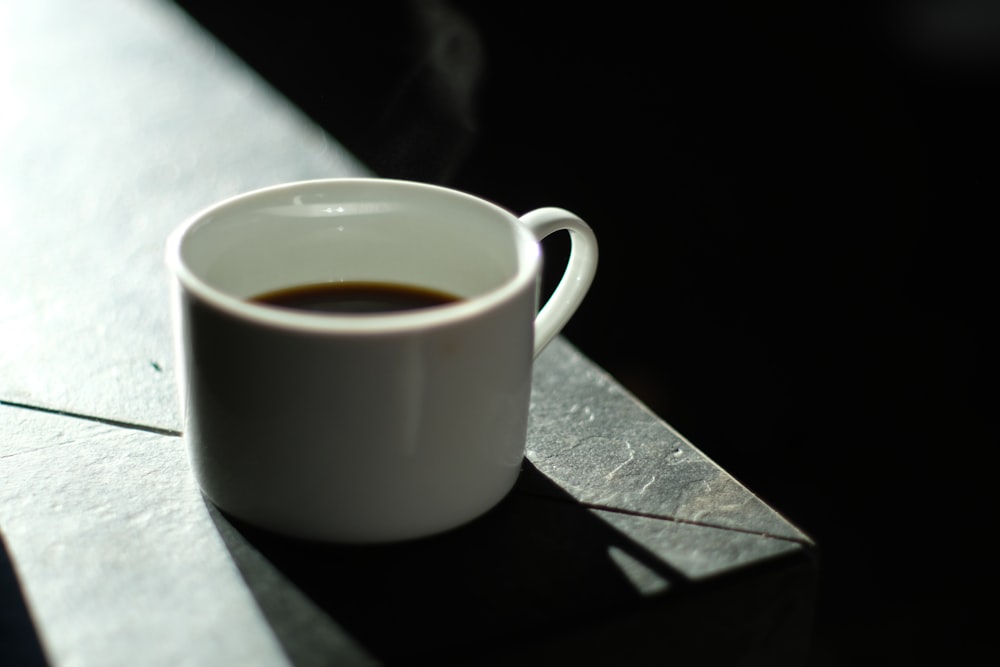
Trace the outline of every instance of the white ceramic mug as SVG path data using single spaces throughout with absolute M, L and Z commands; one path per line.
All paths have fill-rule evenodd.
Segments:
M 584 298 L 597 268 L 597 243 L 589 226 L 566 210 L 543 207 L 519 218 L 488 201 L 444 187 L 386 179 L 332 179 L 284 184 L 236 196 L 200 212 L 178 228 L 168 240 L 166 259 L 174 278 L 173 308 L 179 391 L 186 440 L 193 471 L 205 495 L 222 510 L 243 521 L 290 536 L 336 542 L 378 542 L 414 538 L 447 530 L 472 520 L 497 504 L 514 485 L 524 456 L 533 359 L 564 326 Z M 328 314 L 284 309 L 248 301 L 255 295 L 291 286 L 342 280 L 407 284 L 448 292 L 461 298 L 450 304 L 408 311 L 368 314 Z M 538 312 L 542 238 L 558 230 L 570 231 L 571 249 L 564 275 L 544 307 Z

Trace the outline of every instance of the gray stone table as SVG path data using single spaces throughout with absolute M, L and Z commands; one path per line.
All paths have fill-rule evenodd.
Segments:
M 814 543 L 646 408 L 567 341 L 559 338 L 537 361 L 527 456 L 521 479 L 507 499 L 480 520 L 441 536 L 395 545 L 364 547 L 305 544 L 277 538 L 231 521 L 203 500 L 189 473 L 175 400 L 162 241 L 180 220 L 210 202 L 261 185 L 308 178 L 366 174 L 367 169 L 172 4 L 159 0 L 16 0 L 0 5 L 0 665 L 130 665 L 609 664 L 670 663 L 794 665 L 806 657 L 818 571 Z

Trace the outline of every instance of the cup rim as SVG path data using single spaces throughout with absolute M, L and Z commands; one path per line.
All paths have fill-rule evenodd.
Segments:
M 446 325 L 474 318 L 499 306 L 535 283 L 540 274 L 541 252 L 540 244 L 527 226 L 520 224 L 513 213 L 483 198 L 452 188 L 414 181 L 373 177 L 346 177 L 301 180 L 276 184 L 243 192 L 213 203 L 190 216 L 174 229 L 167 238 L 165 260 L 168 268 L 185 291 L 217 309 L 242 320 L 286 330 L 313 333 L 344 333 L 391 334 Z M 500 285 L 484 293 L 454 302 L 415 310 L 384 313 L 310 313 L 251 302 L 228 294 L 210 284 L 195 273 L 187 264 L 182 254 L 182 245 L 189 232 L 209 217 L 235 204 L 283 191 L 324 185 L 335 187 L 369 186 L 418 189 L 468 201 L 492 210 L 508 221 L 511 230 L 517 240 L 518 271 Z

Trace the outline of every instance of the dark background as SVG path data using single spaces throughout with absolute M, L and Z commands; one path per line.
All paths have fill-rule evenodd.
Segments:
M 996 592 L 994 453 L 997 445 L 994 246 L 1000 154 L 1000 4 L 984 0 L 912 0 L 908 2 L 704 2 L 662 5 L 479 2 L 343 3 L 297 0 L 248 6 L 183 0 L 179 2 L 378 174 L 445 184 L 489 198 L 519 213 L 544 205 L 565 206 L 592 224 L 602 245 L 602 263 L 592 292 L 564 334 L 692 442 L 818 541 L 823 564 L 814 664 L 975 664 L 989 650 Z M 555 241 L 550 250 L 554 265 L 565 249 Z

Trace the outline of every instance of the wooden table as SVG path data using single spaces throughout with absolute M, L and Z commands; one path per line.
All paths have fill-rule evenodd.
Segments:
M 172 4 L 161 0 L 15 0 L 0 7 L 0 548 L 0 663 L 67 665 L 635 664 L 639 663 L 800 665 L 807 653 L 819 565 L 814 543 L 650 411 L 562 337 L 537 360 L 528 448 L 522 479 L 508 498 L 482 519 L 444 535 L 405 544 L 373 547 L 302 545 L 233 524 L 203 499 L 189 472 L 176 402 L 163 244 L 166 234 L 185 217 L 221 198 L 270 183 L 371 172 Z

